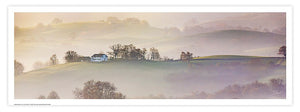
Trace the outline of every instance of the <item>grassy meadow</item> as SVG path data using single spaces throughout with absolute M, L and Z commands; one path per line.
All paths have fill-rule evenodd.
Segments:
M 197 92 L 203 91 L 207 93 L 213 93 L 218 91 L 229 85 L 236 84 L 242 85 L 257 81 L 266 83 L 273 78 L 279 78 L 285 80 L 286 69 L 285 68 L 285 59 L 278 57 L 266 57 L 244 56 L 221 55 L 217 56 L 213 56 L 194 58 L 191 62 L 173 61 L 111 61 L 99 63 L 81 62 L 62 64 L 52 66 L 27 72 L 23 75 L 15 76 L 15 98 L 20 99 L 33 99 L 42 94 L 47 94 L 51 91 L 56 91 L 62 99 L 70 99 L 74 98 L 72 91 L 78 87 L 82 87 L 84 82 L 91 80 L 107 81 L 114 84 L 119 92 L 123 93 L 126 97 L 135 99 L 138 98 L 183 98 Z M 273 96 L 271 97 L 263 97 L 266 98 L 274 98 Z

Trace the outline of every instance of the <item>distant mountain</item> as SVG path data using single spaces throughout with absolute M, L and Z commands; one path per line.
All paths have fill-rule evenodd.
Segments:
M 286 18 L 285 14 L 279 13 L 254 13 L 256 14 L 250 13 L 245 13 L 244 15 L 240 16 L 233 17 L 227 18 L 220 18 L 220 20 L 217 20 L 204 23 L 200 24 L 189 25 L 185 27 L 183 31 L 190 34 L 210 32 L 224 30 L 245 30 L 252 31 L 269 32 L 286 35 L 285 34 Z
M 236 55 L 214 55 L 212 56 L 197 57 L 193 58 L 194 59 L 218 59 L 216 60 L 221 59 L 245 59 L 258 58 L 262 58 L 258 56 L 250 56 Z
M 88 56 L 100 52 L 107 52 L 112 50 L 108 47 L 114 44 L 133 44 L 140 48 L 146 48 L 148 49 L 152 47 L 158 48 L 161 56 L 166 56 L 170 58 L 178 59 L 181 52 L 186 51 L 192 52 L 196 56 L 219 55 L 244 55 L 267 56 L 277 56 L 278 48 L 283 45 L 285 45 L 285 35 L 268 32 L 241 30 L 216 30 L 204 32 L 195 28 L 192 29 L 196 32 L 190 32 L 182 31 L 175 27 L 167 28 L 157 28 L 149 25 L 144 21 L 132 19 L 119 21 L 112 20 L 108 21 L 95 21 L 87 22 L 65 23 L 61 23 L 46 25 L 40 24 L 34 27 L 23 28 L 15 27 L 15 41 L 14 39 L 16 53 L 15 54 L 15 58 L 25 65 L 25 69 L 28 70 L 32 69 L 34 62 L 42 60 L 49 60 L 49 56 L 56 54 L 63 61 L 64 61 L 63 57 L 65 52 L 69 50 L 74 50 L 80 54 Z
M 280 46 L 285 45 L 286 41 L 285 35 L 283 35 L 267 32 L 248 31 L 242 30 L 225 30 L 221 31 L 205 33 L 200 33 L 195 35 L 183 37 L 179 37 L 175 39 L 171 39 L 155 43 L 160 45 L 164 48 L 170 46 L 174 47 L 166 54 L 171 54 L 177 51 L 176 53 L 181 53 L 178 51 L 189 51 L 195 54 L 194 56 L 217 55 L 226 55 L 230 54 L 239 55 L 254 55 L 261 54 L 258 56 L 276 56 Z

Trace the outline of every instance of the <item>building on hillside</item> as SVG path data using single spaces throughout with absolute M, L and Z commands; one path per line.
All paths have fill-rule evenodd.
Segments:
M 100 62 L 107 61 L 108 60 L 108 56 L 105 54 L 93 54 L 95 55 L 91 56 L 91 62 Z

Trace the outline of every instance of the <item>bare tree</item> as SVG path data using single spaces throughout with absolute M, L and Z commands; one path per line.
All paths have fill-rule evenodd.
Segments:
M 56 54 L 54 54 L 50 57 L 50 61 L 51 63 L 49 64 L 54 65 L 58 64 L 58 60 Z
M 122 93 L 116 92 L 116 87 L 108 82 L 104 82 L 91 80 L 85 83 L 83 89 L 76 88 L 73 92 L 75 96 L 75 98 L 82 99 L 124 99 L 125 97 Z
M 286 56 L 286 46 L 283 46 L 279 48 L 279 50 L 278 54 L 284 55 L 285 58 Z
M 111 49 L 114 51 L 108 54 L 112 54 L 115 60 L 117 58 L 118 54 L 119 54 L 122 47 L 122 45 L 120 44 L 117 44 L 110 46 L 110 50 Z
M 160 55 L 158 49 L 157 49 L 153 47 L 151 49 L 150 47 L 150 52 L 151 58 L 149 59 L 154 60 L 159 60 L 160 59 Z
M 68 51 L 64 54 L 66 54 L 65 57 L 64 57 L 67 62 L 77 62 L 79 57 L 79 55 L 74 51 Z
M 51 23 L 52 24 L 59 24 L 63 22 L 63 20 L 58 18 L 54 18 Z
M 19 62 L 15 60 L 14 61 L 14 74 L 15 76 L 23 74 L 24 68 L 24 66 Z
M 147 52 L 146 48 L 144 48 L 142 49 L 140 54 L 142 55 L 142 60 L 145 60 L 146 59 L 145 56 Z
M 60 99 L 60 98 L 56 92 L 54 91 L 52 91 L 52 93 L 51 91 L 47 97 L 47 99 Z

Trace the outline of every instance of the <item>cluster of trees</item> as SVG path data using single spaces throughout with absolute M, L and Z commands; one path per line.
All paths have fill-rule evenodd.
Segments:
M 272 79 L 268 82 L 270 83 L 263 83 L 256 81 L 252 83 L 244 85 L 240 85 L 236 84 L 227 86 L 223 89 L 214 93 L 215 94 L 210 94 L 205 92 L 197 93 L 198 92 L 191 94 L 193 95 L 186 96 L 183 98 L 189 98 L 208 99 L 240 99 L 267 98 L 285 98 L 286 96 L 286 85 L 283 79 Z
M 85 82 L 84 85 L 83 89 L 76 88 L 73 92 L 74 95 L 76 99 L 125 99 L 125 95 L 124 95 L 121 93 L 116 91 L 117 89 L 114 85 L 108 82 L 106 82 L 90 80 L 90 81 Z M 60 99 L 59 95 L 55 91 L 51 91 L 47 97 L 43 95 L 38 96 L 37 99 Z
M 193 56 L 192 58 L 193 53 L 188 52 L 184 53 L 186 52 L 181 52 L 180 59 L 180 60 L 184 61 L 188 61 L 192 60 Z
M 69 50 L 71 51 L 67 51 L 65 54 L 64 60 L 65 59 L 67 63 L 74 62 L 78 62 L 79 61 L 79 57 L 81 57 L 76 53 L 78 52 L 73 51 Z
M 125 97 L 126 96 L 121 93 L 117 92 L 116 91 L 117 88 L 112 84 L 108 82 L 106 82 L 90 80 L 85 83 L 83 89 L 76 88 L 73 92 L 73 95 L 74 93 L 76 99 L 124 99 Z
M 90 61 L 90 57 L 86 56 L 82 56 L 77 54 L 77 52 L 70 50 L 66 52 L 65 55 L 64 59 L 65 59 L 67 63 L 74 62 L 87 61 L 85 62 Z
M 158 49 L 157 49 L 153 47 L 151 48 L 150 49 L 150 57 L 151 55 L 150 60 L 156 60 L 154 61 L 159 60 L 161 59 L 160 56 Z
M 147 51 L 146 48 L 141 48 L 143 49 L 138 48 L 132 44 L 128 45 L 115 44 L 115 45 L 110 46 L 110 48 L 112 51 L 113 52 L 108 52 L 108 54 L 109 54 L 115 59 L 119 58 L 129 60 L 145 60 L 145 56 Z
M 53 54 L 47 62 L 44 62 L 38 61 L 33 64 L 33 68 L 36 69 L 44 68 L 45 67 L 59 64 L 59 61 L 56 55 L 57 54 Z
M 216 92 L 217 93 L 213 96 L 216 98 L 269 98 L 276 97 L 285 98 L 286 94 L 286 86 L 283 80 L 281 79 L 271 79 L 269 83 L 263 83 L 256 81 L 253 83 L 245 85 L 240 85 L 234 84 L 236 85 L 230 85 L 226 87 L 223 90 Z
M 58 96 L 57 92 L 53 91 L 52 90 L 46 98 L 44 95 L 41 95 L 37 98 L 40 99 L 60 99 L 59 94 Z

